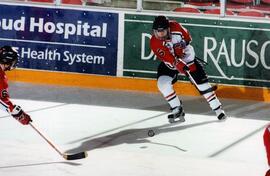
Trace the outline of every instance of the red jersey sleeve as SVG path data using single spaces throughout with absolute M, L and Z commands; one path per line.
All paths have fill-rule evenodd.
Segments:
M 152 38 L 150 40 L 150 47 L 151 49 L 157 57 L 159 59 L 167 64 L 170 64 L 173 68 L 173 66 L 175 62 L 175 57 L 174 57 L 166 46 L 164 46 L 164 42 L 158 39 L 154 36 L 152 36 Z
M 185 28 L 180 24 L 175 21 L 171 21 L 173 22 L 170 22 L 170 32 L 173 33 L 180 33 L 182 37 L 185 41 L 185 42 L 190 43 L 192 39 L 190 34 L 186 28 Z
M 0 73 L 0 108 L 8 112 L 11 112 L 13 110 L 14 106 L 12 102 L 10 101 L 10 97 L 8 91 L 8 85 L 7 78 L 4 71 L 1 70 Z

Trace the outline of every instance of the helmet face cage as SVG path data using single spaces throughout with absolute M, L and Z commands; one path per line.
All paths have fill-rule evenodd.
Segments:
M 169 20 L 164 16 L 157 16 L 154 21 L 153 23 L 153 27 L 152 27 L 154 35 L 155 35 L 155 37 L 161 40 L 166 40 L 164 39 L 168 38 L 169 32 Z
M 16 65 L 18 61 L 18 54 L 16 50 L 15 50 L 10 46 L 5 46 L 1 48 L 0 49 L 0 64 L 6 65 L 5 66 L 5 70 L 11 70 L 16 68 Z

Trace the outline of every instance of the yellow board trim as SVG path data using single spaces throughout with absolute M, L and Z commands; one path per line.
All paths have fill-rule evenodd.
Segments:
M 72 86 L 86 88 L 111 89 L 136 91 L 151 92 L 158 92 L 156 84 L 156 80 L 148 79 L 133 78 L 123 77 L 103 76 L 84 74 L 71 73 L 55 72 L 17 69 L 9 72 L 7 74 L 10 81 L 15 81 L 31 83 L 51 85 Z M 270 89 L 264 88 L 244 87 L 228 85 L 219 85 L 216 92 L 219 97 L 226 98 L 243 99 L 270 102 L 270 97 L 269 93 Z M 187 95 L 198 96 L 199 94 L 192 84 L 186 82 L 177 82 L 174 87 L 178 95 Z

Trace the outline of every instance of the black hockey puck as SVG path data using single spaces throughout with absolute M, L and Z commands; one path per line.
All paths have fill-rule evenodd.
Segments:
M 153 130 L 149 130 L 148 132 L 148 136 L 151 137 L 152 137 L 156 134 L 155 133 Z

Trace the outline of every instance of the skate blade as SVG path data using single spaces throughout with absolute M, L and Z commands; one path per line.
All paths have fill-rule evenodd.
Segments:
M 180 123 L 185 122 L 185 117 L 184 119 L 185 113 L 186 112 L 182 112 L 177 116 L 179 117 L 174 118 L 176 117 L 172 114 L 171 113 L 168 117 L 169 121 L 169 123 L 178 123 L 182 122 Z
M 227 120 L 228 117 L 224 114 L 222 114 L 217 117 L 219 121 L 223 121 Z
M 169 118 L 169 123 L 181 123 L 185 122 L 185 118 Z

